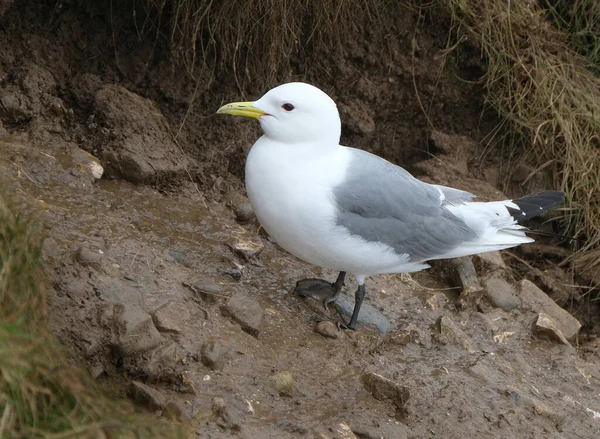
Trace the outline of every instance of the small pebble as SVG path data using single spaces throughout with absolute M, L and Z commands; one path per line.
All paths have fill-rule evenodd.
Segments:
M 336 325 L 330 321 L 321 321 L 315 324 L 315 332 L 327 338 L 337 339 L 340 332 Z
M 274 374 L 271 378 L 277 391 L 279 395 L 284 396 L 291 396 L 293 392 L 293 378 L 290 372 L 282 371 L 283 372 L 278 372 Z

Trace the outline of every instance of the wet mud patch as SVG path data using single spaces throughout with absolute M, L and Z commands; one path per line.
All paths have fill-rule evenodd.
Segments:
M 388 329 L 384 335 L 367 325 L 352 333 L 313 320 L 324 313 L 320 302 L 291 294 L 297 280 L 310 277 L 334 280 L 338 274 L 306 265 L 278 248 L 260 229 L 242 192 L 243 152 L 259 132 L 256 126 L 210 116 L 222 102 L 241 98 L 232 77 L 208 80 L 191 107 L 187 106 L 197 84 L 174 71 L 167 57 L 148 63 L 148 41 L 138 41 L 127 18 L 117 18 L 119 47 L 115 47 L 105 10 L 82 10 L 69 2 L 54 16 L 48 6 L 19 2 L 0 16 L 0 177 L 26 211 L 36 212 L 44 238 L 44 263 L 51 286 L 49 301 L 52 329 L 85 363 L 99 383 L 126 389 L 142 408 L 187 422 L 196 438 L 259 438 L 594 437 L 600 433 L 598 349 L 594 343 L 578 346 L 576 323 L 560 311 L 561 275 L 534 271 L 513 257 L 550 260 L 546 252 L 503 254 L 438 266 L 431 271 L 410 276 L 380 276 L 369 280 L 366 303 L 386 320 Z M 441 30 L 414 31 L 418 17 L 409 13 L 392 19 L 393 37 L 384 46 L 359 40 L 342 52 L 325 53 L 329 65 L 309 64 L 297 74 L 323 87 L 337 100 L 345 122 L 342 140 L 411 166 L 424 179 L 481 194 L 484 199 L 502 198 L 492 175 L 479 180 L 472 158 L 477 155 L 482 97 L 477 85 L 459 80 L 464 70 L 454 64 L 440 77 Z M 422 101 L 431 103 L 428 115 L 438 129 L 434 133 L 415 98 L 415 82 Z M 345 288 L 350 304 L 356 285 L 349 280 Z M 98 165 L 107 173 L 98 179 Z
M 99 180 L 91 185 L 85 174 L 73 176 L 69 150 L 55 149 L 52 154 L 34 147 L 4 144 L 0 164 L 12 190 L 30 210 L 36 211 L 47 235 L 44 250 L 47 273 L 54 289 L 49 302 L 52 326 L 63 342 L 75 348 L 99 382 L 132 381 L 131 395 L 152 410 L 189 422 L 198 437 L 320 437 L 428 437 L 433 433 L 445 437 L 523 437 L 587 437 L 600 428 L 594 415 L 599 371 L 594 357 L 582 358 L 573 345 L 537 335 L 534 328 L 540 309 L 508 277 L 507 286 L 519 304 L 511 309 L 494 306 L 483 289 L 477 305 L 458 309 L 454 302 L 468 286 L 443 280 L 435 271 L 415 274 L 411 277 L 381 276 L 371 279 L 366 302 L 384 315 L 391 327 L 385 336 L 364 326 L 358 331 L 336 331 L 334 338 L 323 335 L 313 319 L 317 309 L 291 292 L 296 280 L 307 276 L 334 280 L 336 274 L 308 266 L 284 252 L 259 232 L 255 220 L 239 225 L 234 208 L 204 200 L 191 184 L 170 195 L 122 181 Z M 476 262 L 473 266 L 484 287 L 486 275 L 507 278 L 498 259 Z M 236 251 L 250 241 L 265 248 L 250 258 Z M 550 300 L 543 311 L 551 314 L 558 307 Z M 547 296 L 531 283 L 532 294 Z M 345 289 L 350 295 L 356 286 L 349 282 Z

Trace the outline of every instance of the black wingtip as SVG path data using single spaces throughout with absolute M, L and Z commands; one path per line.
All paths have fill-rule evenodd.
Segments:
M 518 209 L 507 207 L 507 209 L 519 224 L 525 223 L 529 220 L 538 216 L 560 205 L 564 202 L 565 196 L 564 192 L 549 190 L 525 196 L 512 201 L 518 206 Z

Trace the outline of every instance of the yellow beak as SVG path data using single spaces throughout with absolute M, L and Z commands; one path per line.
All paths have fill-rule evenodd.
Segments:
M 238 102 L 227 104 L 221 107 L 217 110 L 217 114 L 227 114 L 235 116 L 241 116 L 253 118 L 258 119 L 262 116 L 267 115 L 264 111 L 252 106 L 255 102 Z

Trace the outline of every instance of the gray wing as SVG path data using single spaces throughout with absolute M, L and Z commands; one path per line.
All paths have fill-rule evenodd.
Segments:
M 446 203 L 460 202 L 471 199 L 473 195 L 459 190 L 442 186 L 435 186 L 419 181 L 404 169 L 365 151 L 352 148 L 352 156 L 347 179 L 333 190 L 338 209 L 337 224 L 347 228 L 352 235 L 357 235 L 370 242 L 381 242 L 390 246 L 399 254 L 408 254 L 412 262 L 424 261 L 447 253 L 461 244 L 476 237 L 472 230 L 445 208 Z M 446 200 L 442 200 L 440 190 L 444 193 Z

